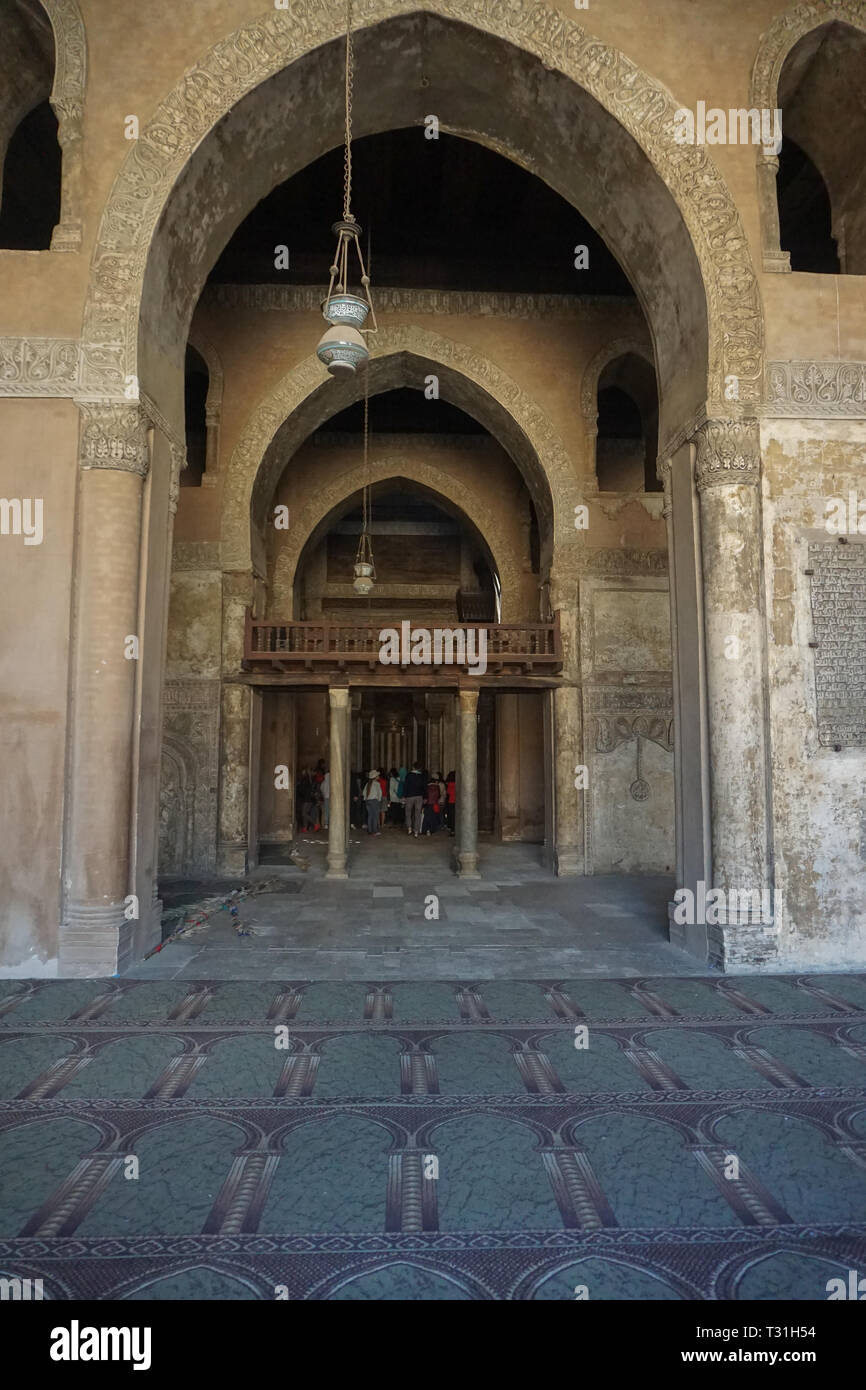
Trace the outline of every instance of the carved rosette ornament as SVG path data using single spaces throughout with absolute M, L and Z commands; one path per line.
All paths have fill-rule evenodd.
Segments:
M 80 401 L 81 420 L 80 465 L 81 469 L 108 469 L 131 472 L 145 478 L 149 468 L 148 419 L 138 403 L 122 403 L 111 401 Z
M 697 457 L 695 475 L 698 492 L 711 487 L 738 484 L 757 486 L 760 479 L 760 442 L 758 420 L 750 419 L 709 420 L 699 430 L 695 438 Z

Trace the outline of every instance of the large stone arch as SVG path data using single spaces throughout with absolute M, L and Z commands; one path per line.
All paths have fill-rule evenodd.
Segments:
M 580 499 L 576 466 L 544 413 L 506 373 L 476 350 L 411 324 L 382 329 L 377 336 L 376 353 L 368 367 L 371 394 L 406 385 L 422 386 L 427 373 L 438 375 L 440 396 L 465 409 L 485 426 L 518 465 L 533 499 L 548 560 L 554 548 L 574 542 L 573 509 Z M 264 560 L 261 539 L 266 509 L 288 458 L 317 427 L 363 394 L 361 378 L 336 383 L 325 377 L 318 359 L 312 355 L 288 372 L 251 415 L 231 455 L 224 486 L 222 522 L 222 564 L 225 571 L 254 569 L 264 576 Z
M 665 415 L 663 434 L 675 439 L 711 403 L 716 413 L 731 413 L 724 392 L 725 377 L 737 377 L 740 407 L 761 397 L 763 322 L 759 293 L 739 212 L 705 146 L 678 145 L 673 135 L 677 102 L 668 90 L 619 51 L 539 0 L 516 0 L 494 8 L 479 0 L 365 0 L 357 7 L 355 135 L 420 123 L 431 108 L 443 113 L 443 127 L 482 142 L 529 168 L 582 210 L 617 255 L 636 288 L 652 330 Z M 88 392 L 118 397 L 132 374 L 168 420 L 176 420 L 180 390 L 176 364 L 203 281 L 230 233 L 258 198 L 341 140 L 339 102 L 322 100 L 322 92 L 341 91 L 343 13 L 309 0 L 296 0 L 290 11 L 274 10 L 217 43 L 162 102 L 123 162 L 105 207 L 94 254 L 83 332 Z M 616 166 L 623 197 L 612 197 L 598 171 Z M 221 189 L 218 208 L 207 198 L 211 189 Z
M 483 493 L 478 489 L 459 483 L 456 479 L 428 464 L 408 458 L 396 466 L 394 458 L 374 458 L 368 470 L 357 462 L 340 475 L 329 487 L 319 490 L 300 512 L 293 514 L 291 529 L 277 557 L 274 575 L 274 591 L 285 594 L 291 591 L 304 550 L 344 503 L 358 494 L 368 480 L 375 484 L 401 479 L 416 483 L 447 504 L 446 509 L 464 516 L 481 539 L 497 571 L 501 587 L 502 622 L 518 621 L 525 616 L 521 611 L 520 559 L 510 538 L 491 516 Z

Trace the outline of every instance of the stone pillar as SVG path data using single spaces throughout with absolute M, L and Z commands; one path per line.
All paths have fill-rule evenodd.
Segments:
M 253 603 L 254 581 L 252 572 L 242 571 L 223 573 L 223 611 L 222 668 L 218 850 L 217 871 L 230 876 L 246 873 L 249 797 L 250 687 L 236 683 L 242 660 L 246 609 Z
M 677 588 L 676 558 L 673 523 L 671 460 L 667 458 L 657 466 L 657 474 L 663 484 L 664 499 L 663 512 L 666 528 L 668 561 L 671 641 L 672 677 L 672 698 L 674 725 L 673 750 L 674 773 L 676 884 L 680 887 L 684 881 L 682 770 L 680 691 L 676 593 Z
M 520 743 L 518 694 L 513 693 L 496 695 L 497 783 L 497 810 L 496 823 L 499 836 L 504 842 L 520 840 Z
M 75 597 L 73 624 L 72 694 L 69 742 L 69 801 L 65 819 L 62 922 L 60 927 L 59 966 L 61 975 L 114 975 L 130 964 L 136 904 L 125 902 L 130 892 L 130 836 L 133 790 L 133 750 L 137 660 L 131 639 L 138 639 L 138 590 L 143 482 L 149 468 L 148 422 L 137 402 L 90 401 L 80 403 L 81 420 Z M 151 911 L 151 903 L 138 904 L 138 913 Z
M 458 693 L 458 760 L 456 794 L 456 856 L 459 878 L 479 878 L 477 839 L 478 813 L 477 724 L 478 689 L 460 689 Z
M 585 871 L 584 808 L 585 791 L 576 787 L 576 768 L 586 762 L 584 754 L 578 628 L 578 578 L 576 570 L 559 565 L 551 575 L 550 592 L 552 611 L 559 614 L 563 651 L 563 667 L 560 683 L 553 691 L 551 742 L 554 765 L 545 772 L 554 779 L 554 827 L 553 868 L 558 876 L 582 875 Z
M 249 751 L 249 763 L 247 809 L 247 868 L 257 867 L 259 862 L 260 801 L 263 692 L 259 689 L 250 687 Z
M 791 272 L 790 253 L 780 248 L 780 228 L 778 208 L 777 182 L 779 159 L 772 147 L 763 146 L 759 148 L 757 177 L 758 181 L 759 212 L 762 241 L 762 263 L 765 272 Z
M 347 879 L 348 815 L 348 788 L 347 766 L 350 717 L 350 694 L 347 687 L 329 687 L 330 721 L 329 736 L 330 808 L 328 839 L 328 864 L 326 877 L 330 879 Z
M 760 440 L 757 420 L 710 420 L 698 431 L 695 476 L 699 498 L 703 570 L 712 825 L 712 887 L 759 894 L 771 886 L 772 870 L 769 821 L 767 750 L 767 699 L 764 674 L 763 555 L 760 498 Z M 760 922 L 761 913 L 743 905 L 731 911 L 729 895 L 726 925 L 707 928 L 710 961 L 726 965 L 757 964 L 776 953 L 777 926 Z
M 62 149 L 60 219 L 52 233 L 51 250 L 55 252 L 79 251 L 82 242 L 83 163 L 83 108 L 79 102 L 68 100 L 52 100 L 51 104 L 58 121 L 58 142 Z
M 221 406 L 206 405 L 205 415 L 206 425 L 206 439 L 205 470 L 202 480 L 202 486 L 215 487 L 218 483 L 220 423 L 221 419 Z

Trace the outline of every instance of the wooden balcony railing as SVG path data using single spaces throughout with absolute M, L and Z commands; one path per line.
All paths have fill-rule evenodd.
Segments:
M 381 632 L 390 625 L 401 633 L 401 620 L 374 624 L 272 621 L 255 620 L 247 609 L 243 667 L 285 672 L 302 671 L 390 672 L 431 670 L 442 673 L 454 670 L 471 673 L 480 653 L 479 638 L 475 637 L 474 662 L 456 662 L 458 650 L 455 637 L 453 655 L 449 660 L 449 643 L 445 637 L 440 654 L 433 650 L 430 665 L 390 665 L 380 662 Z M 454 624 L 450 629 L 443 624 L 440 631 L 467 634 L 483 630 L 486 634 L 486 674 L 495 676 L 506 671 L 528 674 L 554 674 L 562 668 L 562 651 L 558 614 L 552 623 L 494 624 Z M 411 629 L 413 633 L 421 629 L 421 624 Z M 437 628 L 428 629 L 434 636 Z

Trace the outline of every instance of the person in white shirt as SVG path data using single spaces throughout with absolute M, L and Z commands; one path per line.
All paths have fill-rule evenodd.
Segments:
M 367 814 L 367 833 L 376 835 L 380 834 L 379 825 L 379 817 L 380 803 L 382 799 L 382 792 L 378 770 L 370 770 L 363 792 Z

